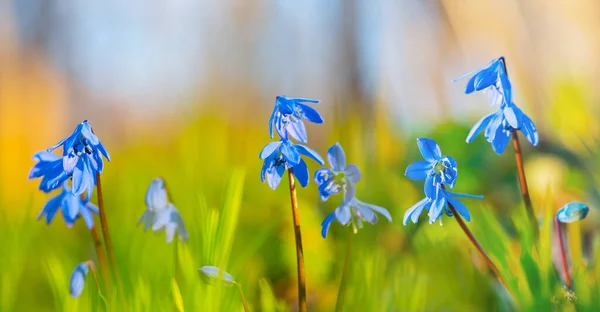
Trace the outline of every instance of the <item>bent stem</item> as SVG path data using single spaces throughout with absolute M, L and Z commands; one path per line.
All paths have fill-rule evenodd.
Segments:
M 560 221 L 556 218 L 554 219 L 555 225 L 555 229 L 557 233 L 559 245 L 561 256 L 565 278 L 566 285 L 570 290 L 571 288 L 571 281 L 569 272 L 569 268 L 567 260 L 566 252 L 565 250 Z
M 245 312 L 249 312 L 251 310 L 249 310 L 247 302 L 242 289 L 241 284 L 234 282 L 234 283 L 237 287 L 239 290 L 239 291 L 243 305 L 244 309 Z
M 463 231 L 481 255 L 485 260 L 487 264 L 499 282 L 510 292 L 509 288 L 508 288 L 506 283 L 502 277 L 498 269 L 491 259 L 486 253 L 472 233 L 468 228 L 454 207 L 448 202 L 448 205 L 459 225 Z
M 522 195 L 528 217 L 530 221 L 532 230 L 536 241 L 539 236 L 539 227 L 533 209 L 525 175 L 523 159 L 520 143 L 518 136 L 517 130 L 513 129 L 512 132 L 512 137 L 513 145 L 515 152 L 515 157 L 517 165 L 519 181 Z
M 350 267 L 351 261 L 351 255 L 352 239 L 354 234 L 353 231 L 349 231 L 346 254 L 345 262 L 339 289 L 337 298 L 335 311 L 337 312 L 342 311 L 343 304 L 345 296 L 346 285 Z
M 104 303 L 107 308 L 108 306 L 108 304 L 102 293 L 98 277 L 95 265 L 93 261 L 89 260 L 85 262 L 86 263 L 90 269 L 92 273 L 97 288 L 97 292 L 99 296 Z
M 104 284 L 106 288 L 107 294 L 111 292 L 110 286 L 111 284 L 109 270 L 107 260 L 98 234 L 95 226 L 90 230 L 98 260 L 104 281 Z M 92 261 L 87 261 L 90 262 Z M 99 288 L 99 283 L 98 286 Z
M 307 312 L 306 295 L 306 287 L 305 280 L 304 261 L 303 250 L 301 233 L 300 226 L 300 222 L 296 192 L 295 183 L 291 167 L 288 171 L 289 184 L 293 219 L 295 236 L 297 260 L 298 289 L 299 312 Z

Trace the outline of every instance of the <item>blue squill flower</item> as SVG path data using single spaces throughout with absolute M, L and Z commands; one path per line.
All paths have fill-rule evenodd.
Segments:
M 330 196 L 338 193 L 343 190 L 350 198 L 354 197 L 354 187 L 345 188 L 351 184 L 359 182 L 361 177 L 360 170 L 355 164 L 346 165 L 346 159 L 344 151 L 340 144 L 336 143 L 328 149 L 327 157 L 331 168 L 322 168 L 316 171 L 314 175 L 314 180 L 318 187 L 319 193 L 323 201 L 326 201 Z
M 535 125 L 529 117 L 523 113 L 521 109 L 516 106 L 512 100 L 512 92 L 510 83 L 506 70 L 504 58 L 502 57 L 492 61 L 486 68 L 476 71 L 467 84 L 465 93 L 469 94 L 475 91 L 488 90 L 490 97 L 490 101 L 491 105 L 500 105 L 499 109 L 495 112 L 482 118 L 472 128 L 466 140 L 467 143 L 472 142 L 475 137 L 485 129 L 485 137 L 488 142 L 492 144 L 493 149 L 498 155 L 503 153 L 514 130 L 520 130 L 531 144 L 535 146 L 539 141 L 538 133 Z M 469 73 L 463 76 L 473 74 Z
M 29 179 L 32 179 L 42 177 L 39 187 L 39 189 L 47 193 L 61 186 L 64 182 L 68 180 L 71 174 L 65 171 L 63 167 L 63 159 L 53 154 L 46 151 L 40 151 L 33 156 L 33 159 L 37 161 L 37 162 L 31 169 L 29 173 Z
M 110 161 L 110 156 L 98 138 L 94 133 L 90 124 L 86 119 L 82 123 L 78 124 L 76 128 L 72 134 L 46 150 L 50 152 L 59 147 L 63 146 L 63 156 L 67 156 L 72 149 L 76 154 L 80 155 L 84 153 L 90 155 L 96 153 L 101 154 Z M 100 155 L 96 155 L 98 160 L 102 161 Z
M 324 161 L 318 153 L 304 145 L 299 144 L 295 144 L 285 137 L 279 141 L 271 142 L 266 145 L 261 152 L 259 157 L 264 160 L 261 172 L 261 182 L 268 181 L 269 186 L 273 189 L 277 187 L 286 169 L 291 169 L 293 174 L 298 180 L 302 187 L 308 186 L 309 175 L 308 168 L 301 156 L 304 155 L 311 158 L 323 166 Z
M 457 165 L 453 158 L 448 156 L 442 156 L 441 150 L 438 144 L 431 139 L 420 138 L 416 141 L 425 160 L 413 163 L 406 170 L 406 176 L 413 180 L 420 180 L 425 179 L 424 188 L 425 198 L 420 201 L 406 211 L 403 220 L 403 224 L 407 225 L 409 217 L 416 224 L 420 215 L 425 209 L 429 211 L 429 222 L 432 223 L 438 220 L 444 211 L 449 216 L 453 215 L 448 205 L 452 205 L 460 215 L 470 222 L 470 214 L 466 206 L 456 199 L 456 197 L 479 198 L 483 198 L 483 196 L 453 193 L 445 189 L 446 185 L 452 187 L 456 184 L 458 170 Z
M 432 188 L 437 184 L 443 184 L 448 185 L 451 189 L 455 185 L 458 172 L 456 161 L 451 157 L 442 155 L 440 147 L 434 140 L 426 138 L 418 138 L 417 142 L 420 152 L 425 160 L 413 163 L 406 168 L 405 175 L 412 180 L 421 180 L 425 179 L 425 185 Z
M 303 103 L 318 103 L 321 101 L 312 99 L 300 98 L 292 98 L 282 95 L 276 97 L 276 102 L 269 123 L 271 139 L 274 137 L 274 130 L 277 131 L 282 138 L 287 138 L 288 134 L 296 140 L 302 143 L 307 143 L 307 135 L 303 119 L 305 119 L 315 123 L 323 123 L 323 120 L 320 114 L 314 109 Z
M 72 297 L 76 298 L 81 295 L 85 285 L 85 279 L 89 271 L 89 265 L 87 262 L 83 262 L 78 264 L 72 273 L 70 279 L 69 286 L 69 290 Z
M 557 212 L 556 217 L 557 220 L 563 223 L 570 223 L 585 219 L 589 211 L 589 207 L 583 203 L 577 202 L 570 202 L 564 206 Z
M 346 157 L 342 147 L 338 142 L 329 148 L 327 156 L 332 169 L 326 168 L 322 168 L 316 171 L 314 177 L 315 182 L 319 185 L 319 190 L 322 200 L 326 201 L 332 195 L 337 194 L 343 191 L 343 198 L 342 202 L 333 212 L 328 215 L 322 223 L 322 236 L 326 238 L 331 223 L 336 220 L 343 225 L 352 224 L 355 233 L 361 228 L 364 221 L 374 224 L 378 221 L 378 217 L 375 212 L 383 215 L 391 222 L 392 218 L 387 209 L 374 205 L 362 202 L 355 197 L 356 194 L 355 183 L 359 182 L 361 177 L 360 169 L 355 165 L 346 165 Z
M 45 205 L 37 218 L 39 220 L 45 216 L 47 224 L 50 224 L 59 209 L 61 209 L 67 227 L 71 227 L 80 215 L 84 220 L 88 228 L 92 229 L 94 226 L 93 214 L 99 214 L 99 209 L 90 202 L 84 203 L 80 197 L 81 196 L 74 195 L 71 189 L 68 185 L 68 182 L 64 182 L 63 189 L 60 194 L 50 199 Z
M 153 231 L 158 232 L 164 229 L 166 233 L 167 244 L 171 242 L 176 234 L 178 234 L 181 240 L 185 242 L 188 238 L 188 234 L 182 218 L 179 212 L 173 204 L 168 202 L 168 195 L 165 186 L 165 181 L 161 178 L 154 178 L 151 183 L 146 194 L 146 203 L 147 209 L 139 220 L 137 224 L 144 223 L 144 231 L 151 227 Z
M 409 218 L 416 224 L 420 215 L 425 209 L 429 211 L 428 215 L 430 225 L 439 219 L 441 224 L 441 215 L 445 212 L 447 216 L 451 217 L 453 214 L 448 205 L 452 205 L 456 210 L 465 220 L 470 221 L 470 213 L 467 208 L 463 203 L 456 199 L 458 197 L 481 199 L 484 197 L 479 195 L 462 194 L 450 192 L 438 184 L 435 189 L 435 193 L 426 193 L 426 197 L 407 210 L 404 215 L 403 224 L 407 226 Z
M 388 210 L 382 207 L 362 202 L 355 197 L 353 197 L 349 200 L 345 197 L 343 201 L 335 210 L 326 217 L 322 223 L 322 235 L 325 239 L 332 221 L 336 220 L 343 225 L 352 224 L 355 234 L 362 226 L 362 222 L 365 221 L 372 224 L 378 223 L 378 216 L 374 213 L 376 212 L 382 215 L 392 222 L 392 218 Z
M 509 81 L 504 62 L 504 56 L 491 61 L 486 67 L 468 73 L 453 80 L 456 81 L 470 75 L 473 75 L 466 85 L 465 93 L 468 94 L 478 91 L 485 91 L 489 93 L 491 105 L 497 105 L 508 104 L 512 102 L 512 91 L 510 81 Z

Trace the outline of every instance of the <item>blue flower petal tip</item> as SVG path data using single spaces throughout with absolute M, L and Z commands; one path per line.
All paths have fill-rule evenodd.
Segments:
M 565 223 L 570 223 L 578 221 L 585 219 L 589 212 L 589 208 L 586 204 L 579 202 L 570 202 L 564 206 L 557 212 L 556 217 L 560 222 Z
M 78 264 L 72 273 L 70 278 L 69 287 L 69 292 L 72 297 L 77 298 L 82 294 L 85 284 L 85 279 L 88 273 L 90 267 L 88 262 L 83 262 Z

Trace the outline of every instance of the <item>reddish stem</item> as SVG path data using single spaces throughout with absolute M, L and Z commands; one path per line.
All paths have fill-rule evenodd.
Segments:
M 571 289 L 571 281 L 569 272 L 569 268 L 567 260 L 566 252 L 565 251 L 563 238 L 561 228 L 561 224 L 557 217 L 554 219 L 555 225 L 555 229 L 557 233 L 561 255 L 562 263 L 565 276 L 565 280 L 568 288 Z

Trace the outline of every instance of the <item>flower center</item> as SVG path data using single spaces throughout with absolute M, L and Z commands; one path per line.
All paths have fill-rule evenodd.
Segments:
M 437 162 L 434 167 L 434 170 L 436 174 L 442 173 L 446 168 L 442 162 Z

